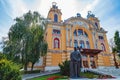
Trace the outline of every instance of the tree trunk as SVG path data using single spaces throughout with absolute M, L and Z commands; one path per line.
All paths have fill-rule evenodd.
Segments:
M 33 68 L 35 63 L 32 63 L 31 70 L 32 72 L 33 70 Z
M 120 68 L 118 66 L 118 64 L 116 60 L 115 53 L 113 53 L 114 60 L 114 64 L 116 68 Z
M 24 66 L 24 70 L 27 71 L 27 63 L 25 63 Z

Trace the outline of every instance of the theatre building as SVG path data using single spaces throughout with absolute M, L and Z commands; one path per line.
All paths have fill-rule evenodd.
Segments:
M 109 46 L 106 35 L 107 31 L 103 29 L 100 25 L 100 20 L 93 14 L 89 11 L 88 10 L 87 18 L 83 18 L 80 13 L 77 13 L 77 15 L 69 18 L 63 21 L 61 17 L 62 17 L 62 13 L 61 11 L 56 4 L 57 3 L 52 3 L 52 7 L 50 9 L 48 13 L 47 20 L 48 18 L 48 23 L 45 34 L 45 40 L 47 41 L 48 45 L 48 50 L 47 55 L 45 59 L 45 69 L 47 70 L 52 69 L 56 69 L 58 68 L 58 64 L 66 60 L 70 60 L 70 55 L 71 53 L 74 49 L 74 47 L 81 46 L 83 50 L 82 53 L 82 65 L 86 68 L 97 68 L 106 67 L 110 67 L 114 65 L 113 62 L 113 58 L 111 53 L 110 52 Z

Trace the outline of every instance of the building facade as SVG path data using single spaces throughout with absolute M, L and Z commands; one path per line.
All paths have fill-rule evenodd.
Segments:
M 46 70 L 58 68 L 58 64 L 66 60 L 70 60 L 70 55 L 74 48 L 74 47 L 81 46 L 83 50 L 82 53 L 82 65 L 86 68 L 92 68 L 105 67 L 109 67 L 114 65 L 113 63 L 113 59 L 111 54 L 110 51 L 106 35 L 107 31 L 106 31 L 100 26 L 100 22 L 96 16 L 89 11 L 87 17 L 88 18 L 83 18 L 78 12 L 77 15 L 75 17 L 71 17 L 67 19 L 64 21 L 62 21 L 62 13 L 60 9 L 58 7 L 54 1 L 48 13 L 47 19 L 48 17 L 48 23 L 45 34 L 45 40 L 47 41 L 48 45 L 48 52 L 46 57 L 45 66 L 46 66 L 45 68 Z

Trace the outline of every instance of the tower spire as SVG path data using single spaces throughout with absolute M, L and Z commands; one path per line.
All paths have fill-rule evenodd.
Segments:
M 52 2 L 52 9 L 51 7 L 48 14 L 48 18 L 54 22 L 61 22 L 61 16 L 62 14 L 60 8 L 59 10 L 56 2 Z

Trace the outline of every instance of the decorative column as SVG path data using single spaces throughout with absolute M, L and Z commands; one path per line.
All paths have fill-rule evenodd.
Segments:
M 95 68 L 97 68 L 97 55 L 94 55 L 94 56 Z
M 88 67 L 91 68 L 91 67 L 90 63 L 91 65 L 90 60 L 90 55 L 87 55 L 87 60 L 88 58 L 87 62 L 88 60 Z
M 69 45 L 68 40 L 68 25 L 66 28 L 66 42 L 67 46 L 69 46 L 68 43 Z

